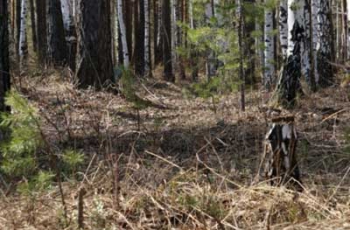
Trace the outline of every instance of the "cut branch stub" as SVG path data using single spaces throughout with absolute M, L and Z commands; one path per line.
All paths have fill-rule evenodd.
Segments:
M 264 164 L 264 174 L 266 179 L 271 181 L 271 185 L 280 185 L 290 181 L 295 182 L 301 183 L 300 176 L 300 172 L 297 163 L 296 151 L 297 139 L 297 135 L 296 130 L 294 124 L 294 117 L 290 116 L 285 117 L 272 118 L 272 126 L 266 135 L 265 139 L 264 154 L 262 160 Z M 293 178 L 295 180 L 289 180 Z

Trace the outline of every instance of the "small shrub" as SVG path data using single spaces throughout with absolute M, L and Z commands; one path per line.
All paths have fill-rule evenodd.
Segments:
M 7 96 L 5 102 L 7 106 L 11 107 L 11 113 L 1 113 L 1 119 L 2 121 L 0 125 L 2 132 L 5 133 L 5 139 L 1 145 L 1 150 L 3 159 L 1 163 L 1 170 L 10 177 L 31 176 L 36 170 L 39 159 L 38 152 L 43 143 L 43 140 L 39 129 L 40 119 L 36 109 L 28 103 L 28 101 L 18 93 L 12 90 Z
M 62 157 L 62 161 L 64 165 L 70 172 L 75 173 L 78 167 L 79 166 L 84 163 L 84 155 L 81 153 L 74 150 L 69 149 L 64 151 L 61 157 Z

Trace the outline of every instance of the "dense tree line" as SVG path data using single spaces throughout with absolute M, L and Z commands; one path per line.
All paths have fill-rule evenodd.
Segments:
M 1 49 L 0 62 L 2 81 L 2 98 L 9 85 L 9 66 L 8 53 L 12 41 L 19 66 L 11 66 L 11 70 L 20 67 L 22 72 L 26 70 L 29 38 L 40 65 L 67 66 L 74 72 L 80 86 L 84 88 L 91 86 L 101 88 L 116 81 L 115 70 L 122 66 L 133 71 L 138 77 L 152 77 L 152 71 L 161 66 L 163 70 L 163 78 L 170 82 L 191 77 L 192 81 L 198 81 L 198 72 L 205 72 L 208 82 L 214 77 L 224 78 L 230 75 L 235 83 L 240 86 L 243 105 L 245 84 L 255 84 L 260 72 L 262 86 L 268 91 L 276 90 L 275 97 L 281 103 L 287 106 L 293 105 L 298 94 L 303 91 L 300 81 L 304 79 L 311 92 L 334 83 L 334 68 L 332 64 L 336 62 L 344 63 L 349 59 L 348 34 L 348 21 L 349 1 L 307 0 L 184 0 L 117 0 L 113 1 L 75 0 L 49 0 L 45 1 L 21 0 L 1 0 L 1 16 L 0 41 Z M 27 38 L 30 29 L 32 36 Z

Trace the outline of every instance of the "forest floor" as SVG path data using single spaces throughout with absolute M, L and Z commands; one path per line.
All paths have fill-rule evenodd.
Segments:
M 58 154 L 65 149 L 75 149 L 84 152 L 86 163 L 75 176 L 80 179 L 66 178 L 62 184 L 65 205 L 63 205 L 58 185 L 54 184 L 48 191 L 29 197 L 15 193 L 5 196 L 13 185 L 7 183 L 0 196 L 0 229 L 77 229 L 79 211 L 83 210 L 84 229 L 317 229 L 350 229 L 350 151 L 344 151 L 348 145 L 345 135 L 350 128 L 350 88 L 332 87 L 311 95 L 305 95 L 294 110 L 281 113 L 295 115 L 299 140 L 297 150 L 302 177 L 304 192 L 300 193 L 283 187 L 272 187 L 263 181 L 254 184 L 263 150 L 263 140 L 268 129 L 270 110 L 267 104 L 268 94 L 258 90 L 247 90 L 247 112 L 239 112 L 238 94 L 220 96 L 216 102 L 194 97 L 183 90 L 182 84 L 170 84 L 156 79 L 137 83 L 138 96 L 148 103 L 142 108 L 111 92 L 97 92 L 90 90 L 77 90 L 62 73 L 46 73 L 50 76 L 23 77 L 16 87 L 40 112 L 43 132 L 47 141 Z M 80 199 L 83 206 L 78 205 Z

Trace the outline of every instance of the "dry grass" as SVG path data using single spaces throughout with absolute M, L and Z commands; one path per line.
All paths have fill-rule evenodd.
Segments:
M 345 129 L 350 126 L 350 113 L 349 90 L 345 88 L 331 88 L 303 98 L 295 110 L 282 112 L 295 114 L 299 136 L 298 154 L 305 191 L 300 193 L 281 187 L 269 187 L 266 182 L 252 185 L 258 169 L 263 140 L 267 127 L 266 101 L 269 95 L 254 90 L 247 95 L 247 113 L 239 112 L 238 100 L 235 95 L 222 96 L 217 104 L 201 99 L 185 99 L 180 87 L 155 80 L 140 84 L 140 96 L 152 102 L 152 106 L 137 112 L 131 103 L 112 93 L 76 90 L 59 72 L 48 77 L 22 78 L 22 91 L 35 106 L 39 107 L 44 121 L 43 127 L 50 143 L 58 152 L 65 148 L 79 149 L 86 154 L 86 165 L 79 175 L 80 181 L 66 179 L 63 186 L 68 217 L 64 218 L 64 213 L 58 188 L 54 185 L 50 190 L 33 198 L 18 195 L 0 196 L 0 229 L 76 229 L 78 221 L 78 193 L 83 187 L 87 192 L 84 198 L 84 229 L 350 229 L 350 167 L 350 154 L 342 151 L 346 144 L 344 138 Z

